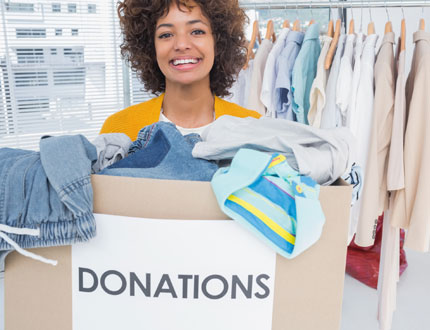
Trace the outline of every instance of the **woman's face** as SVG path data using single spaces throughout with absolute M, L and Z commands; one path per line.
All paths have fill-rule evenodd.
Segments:
M 204 16 L 199 6 L 194 3 L 191 12 L 184 7 L 180 10 L 174 3 L 170 8 L 168 14 L 157 21 L 155 35 L 155 42 L 156 56 L 159 67 L 166 79 L 166 87 L 171 84 L 188 85 L 195 83 L 210 83 L 210 79 L 209 75 L 214 63 L 214 39 L 209 19 Z

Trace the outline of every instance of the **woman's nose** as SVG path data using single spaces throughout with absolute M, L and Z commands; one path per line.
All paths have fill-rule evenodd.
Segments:
M 177 51 L 181 51 L 186 50 L 191 48 L 191 42 L 189 36 L 185 34 L 177 34 L 176 38 L 175 39 L 175 50 Z

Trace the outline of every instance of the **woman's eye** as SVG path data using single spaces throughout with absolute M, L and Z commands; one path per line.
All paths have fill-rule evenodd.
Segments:
M 192 33 L 192 34 L 197 35 L 202 35 L 206 33 L 205 31 L 198 29 L 199 30 L 194 30 Z
M 160 34 L 158 37 L 159 39 L 163 39 L 171 37 L 173 35 L 170 33 L 162 33 L 164 34 Z

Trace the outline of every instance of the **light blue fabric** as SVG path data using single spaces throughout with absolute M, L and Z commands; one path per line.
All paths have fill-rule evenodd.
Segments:
M 90 174 L 92 164 L 97 158 L 96 148 L 84 137 L 80 135 L 72 136 L 50 137 L 42 138 L 40 142 L 40 152 L 6 148 L 0 149 L 0 224 L 19 229 L 40 229 L 40 236 L 10 233 L 4 228 L 5 233 L 22 248 L 29 248 L 53 246 L 70 244 L 75 242 L 86 241 L 96 235 L 96 225 L 92 211 L 93 203 L 93 198 Z M 4 239 L 0 237 L 0 251 L 8 251 L 13 249 Z
M 287 36 L 286 40 L 286 44 L 280 55 L 277 59 L 277 65 L 278 71 L 275 84 L 275 93 L 276 99 L 275 106 L 277 115 L 275 117 L 290 120 L 295 120 L 295 116 L 292 107 L 293 96 L 291 88 L 291 83 L 293 67 L 300 50 L 304 37 L 304 33 L 299 31 L 290 31 Z
M 192 156 L 192 150 L 195 144 L 201 141 L 201 137 L 197 134 L 190 134 L 183 136 L 173 123 L 162 122 L 158 122 L 145 127 L 139 132 L 137 140 L 132 143 L 129 150 L 129 156 L 104 169 L 99 174 L 105 175 L 177 180 L 204 181 L 210 181 L 218 166 L 213 162 L 201 159 L 197 159 Z
M 294 65 L 292 75 L 293 107 L 298 122 L 308 124 L 308 120 L 307 118 L 310 105 L 309 97 L 313 81 L 316 75 L 318 59 L 321 51 L 321 47 L 319 39 L 320 26 L 319 23 L 313 23 L 308 29 L 305 34 L 301 49 Z
M 219 205 L 223 212 L 247 228 L 285 258 L 291 259 L 297 256 L 313 245 L 320 238 L 325 221 L 325 217 L 318 199 L 320 188 L 311 178 L 300 175 L 288 165 L 286 159 L 282 155 L 276 154 L 270 155 L 250 149 L 240 149 L 234 157 L 230 167 L 218 169 L 212 180 L 212 187 Z M 282 212 L 278 212 L 279 218 L 270 218 L 295 238 L 295 242 L 290 244 L 284 240 L 261 221 L 262 217 L 257 214 L 272 215 L 274 207 L 283 209 L 288 216 L 283 216 Z M 274 205 L 261 203 L 252 205 L 258 212 L 248 212 L 238 206 L 238 202 L 234 203 L 237 196 L 247 203 L 252 202 L 256 194 L 260 194 L 262 198 L 270 200 Z M 252 190 L 251 198 L 247 198 L 248 190 Z M 266 184 L 270 189 L 257 187 Z

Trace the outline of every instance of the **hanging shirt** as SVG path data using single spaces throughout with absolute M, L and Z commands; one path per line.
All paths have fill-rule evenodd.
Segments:
M 266 62 L 271 49 L 272 49 L 273 45 L 271 41 L 267 39 L 264 39 L 261 44 L 255 56 L 252 75 L 250 85 L 249 96 L 246 108 L 254 110 L 258 112 L 262 115 L 265 115 L 266 111 L 264 104 L 261 102 L 260 97 L 262 86 L 262 84 Z
M 358 84 L 356 96 L 354 114 L 351 126 L 353 134 L 357 137 L 358 151 L 358 161 L 363 169 L 364 174 L 367 174 L 365 169 L 367 162 L 367 157 L 369 149 L 373 110 L 374 90 L 374 70 L 376 51 L 376 43 L 379 35 L 373 34 L 366 37 L 363 47 L 361 59 L 359 83 Z
M 285 48 L 282 51 L 277 60 L 278 73 L 276 78 L 275 89 L 275 93 L 276 101 L 275 99 L 276 117 L 279 118 L 291 120 L 295 120 L 294 111 L 293 113 L 292 106 L 293 96 L 291 88 L 292 71 L 295 62 L 300 50 L 304 37 L 304 33 L 299 31 L 290 31 L 287 36 Z
M 309 98 L 311 86 L 316 75 L 317 65 L 318 60 L 321 49 L 319 38 L 320 25 L 317 23 L 313 23 L 308 29 L 305 34 L 302 46 L 293 68 L 292 77 L 293 105 L 293 111 L 295 112 L 298 122 L 308 124 L 307 115 L 310 107 Z
M 342 119 L 340 110 L 336 102 L 336 95 L 337 83 L 339 75 L 340 66 L 341 58 L 343 54 L 346 37 L 346 34 L 341 34 L 339 37 L 335 56 L 332 63 L 327 83 L 326 90 L 326 102 L 324 107 L 322 111 L 320 128 L 333 128 L 342 126 Z
M 430 33 L 423 31 L 416 31 L 413 36 L 415 47 L 410 73 L 406 85 L 406 101 L 408 113 L 404 152 L 405 178 L 405 189 L 399 190 L 393 207 L 393 216 L 391 220 L 392 225 L 402 228 L 408 229 L 404 247 L 423 252 L 429 251 L 430 237 L 430 209 L 428 196 L 430 196 L 430 174 L 428 170 L 430 166 L 430 149 L 428 144 L 430 137 L 430 100 L 429 96 L 430 84 Z
M 355 34 L 348 34 L 345 42 L 344 53 L 341 59 L 337 84 L 336 89 L 336 103 L 339 108 L 341 112 L 342 118 L 342 125 L 346 127 L 347 117 L 347 110 L 350 102 L 351 92 L 351 83 L 353 75 L 353 65 L 354 43 L 356 38 Z
M 391 140 L 387 177 L 387 182 L 388 190 L 393 191 L 403 189 L 405 185 L 404 178 L 404 157 L 403 153 L 405 128 L 406 126 L 406 95 L 405 86 L 406 82 L 405 63 L 405 51 L 400 51 L 400 37 L 399 40 L 399 46 L 397 64 L 397 75 L 394 110 L 393 126 Z
M 232 86 L 229 91 L 232 94 L 224 99 L 230 102 L 235 103 L 243 107 L 246 107 L 249 95 L 250 85 L 253 69 L 253 64 L 255 60 L 251 59 L 248 64 L 247 68 L 241 70 L 236 81 Z
M 361 32 L 357 34 L 356 39 L 354 50 L 354 65 L 353 70 L 352 81 L 346 82 L 351 89 L 347 112 L 347 127 L 349 127 L 355 136 L 357 132 L 351 125 L 357 126 L 356 105 L 357 94 L 358 86 L 360 81 L 361 69 L 361 58 L 363 47 L 363 42 L 364 36 Z
M 400 229 L 391 225 L 391 209 L 384 213 L 384 221 L 383 236 L 381 251 L 381 258 L 380 275 L 378 279 L 378 318 L 381 330 L 391 329 L 392 319 L 394 311 L 396 307 L 396 293 L 397 283 L 399 279 Z M 406 78 L 405 67 L 405 51 L 400 51 L 400 40 L 399 38 L 397 57 L 397 77 L 394 101 L 394 119 L 392 125 L 392 132 L 387 175 L 388 190 L 391 187 L 399 187 L 404 184 L 403 148 L 406 111 L 406 101 L 405 82 Z M 390 208 L 394 202 L 398 191 L 392 191 L 390 198 Z M 393 139 L 394 134 L 401 133 L 397 137 Z M 392 175 L 397 172 L 398 178 Z
M 373 235 L 374 225 L 378 218 L 388 207 L 387 175 L 388 159 L 388 153 L 390 146 L 392 128 L 393 122 L 395 79 L 394 58 L 393 48 L 394 42 L 394 33 L 390 32 L 385 34 L 378 54 L 374 69 L 375 91 L 373 110 L 373 114 L 371 120 L 371 135 L 366 168 L 366 173 L 364 180 L 362 199 L 362 206 L 356 235 L 361 244 L 366 245 L 372 245 L 374 241 Z
M 268 56 L 264 71 L 264 75 L 262 85 L 260 100 L 266 108 L 266 116 L 276 118 L 276 108 L 275 101 L 276 103 L 275 89 L 276 77 L 279 70 L 277 66 L 277 59 L 282 51 L 285 47 L 286 39 L 289 32 L 289 28 L 284 28 L 279 35 Z
M 361 58 L 360 75 L 357 90 L 355 104 L 351 118 L 352 120 L 350 128 L 352 132 L 357 138 L 357 162 L 361 167 L 365 178 L 366 172 L 371 133 L 373 109 L 374 91 L 374 71 L 376 47 L 376 43 L 379 35 L 373 34 L 367 37 L 364 43 Z M 354 206 L 352 210 L 354 222 L 358 223 L 360 214 L 362 207 L 362 198 Z M 373 245 L 373 240 L 369 241 L 365 238 L 364 239 L 358 234 L 355 239 L 356 245 L 365 246 Z
M 325 69 L 325 62 L 328 51 L 330 47 L 331 42 L 333 38 L 328 36 L 322 36 L 322 49 L 318 59 L 316 76 L 313 82 L 310 93 L 310 106 L 308 116 L 308 120 L 309 124 L 315 127 L 320 128 L 322 108 L 324 108 L 326 100 L 326 96 L 325 92 L 328 74 L 328 70 Z
M 392 326 L 393 314 L 396 309 L 397 291 L 397 284 L 399 280 L 400 264 L 400 232 L 399 228 L 395 228 L 390 224 L 391 217 L 391 213 L 388 209 L 384 214 L 382 233 L 380 264 L 378 278 L 378 312 L 379 330 L 391 330 Z

